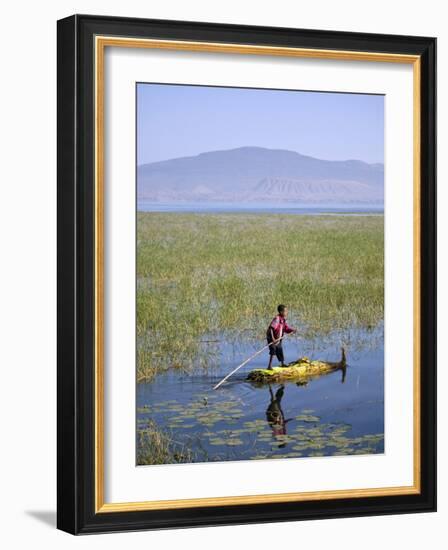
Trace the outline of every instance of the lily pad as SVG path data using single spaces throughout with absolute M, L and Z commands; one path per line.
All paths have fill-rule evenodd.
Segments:
M 226 443 L 229 446 L 238 446 L 243 444 L 244 443 L 242 439 L 236 438 L 231 438 L 227 440 Z
M 309 423 L 319 422 L 320 418 L 316 416 L 312 415 L 302 414 L 297 416 L 294 418 L 298 421 Z

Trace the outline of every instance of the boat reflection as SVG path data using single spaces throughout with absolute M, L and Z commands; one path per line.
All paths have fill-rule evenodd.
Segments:
M 292 418 L 286 419 L 281 403 L 285 392 L 285 385 L 281 384 L 274 395 L 273 388 L 269 385 L 269 390 L 270 400 L 266 412 L 266 418 L 272 430 L 273 437 L 275 437 L 287 435 L 287 423 L 294 419 Z M 340 369 L 342 374 L 341 383 L 345 383 L 347 368 L 344 364 Z M 305 382 L 296 382 L 297 387 L 308 385 L 308 380 Z M 279 444 L 279 448 L 282 448 L 286 446 L 286 442 Z

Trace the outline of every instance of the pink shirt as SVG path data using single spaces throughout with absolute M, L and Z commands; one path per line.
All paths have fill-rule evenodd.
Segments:
M 287 334 L 295 331 L 287 324 L 286 319 L 279 315 L 277 315 L 272 321 L 268 328 L 268 336 L 270 336 L 270 329 L 272 329 L 274 335 L 274 339 L 280 338 L 283 334 Z

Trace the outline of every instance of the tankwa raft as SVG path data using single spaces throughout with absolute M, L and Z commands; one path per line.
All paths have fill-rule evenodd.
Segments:
M 275 367 L 271 369 L 254 369 L 248 373 L 247 380 L 254 382 L 261 383 L 281 382 L 289 380 L 299 382 L 306 382 L 311 379 L 337 370 L 346 369 L 346 358 L 344 348 L 341 348 L 341 358 L 339 362 L 327 362 L 316 360 L 311 360 L 306 357 L 299 358 L 297 361 L 290 363 L 284 367 Z

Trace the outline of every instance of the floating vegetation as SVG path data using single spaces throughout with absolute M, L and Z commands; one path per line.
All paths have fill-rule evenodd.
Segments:
M 313 422 L 317 422 L 319 421 L 319 417 L 310 415 L 308 414 L 302 414 L 300 415 L 295 417 L 297 421 L 300 421 L 308 423 Z
M 209 440 L 209 443 L 212 445 L 223 445 L 225 444 L 225 440 L 222 438 L 211 437 Z
M 243 440 L 238 438 L 230 438 L 226 442 L 225 441 L 226 445 L 232 446 L 243 445 Z
M 365 455 L 382 452 L 384 447 L 384 434 L 378 433 L 361 435 L 352 433 L 352 426 L 347 423 L 322 421 L 321 417 L 315 414 L 313 409 L 305 408 L 288 421 L 287 434 L 285 427 L 268 421 L 267 418 L 258 418 L 244 421 L 232 428 L 235 416 L 243 417 L 243 402 L 238 399 L 227 399 L 219 393 L 214 393 L 204 402 L 203 397 L 196 395 L 186 404 L 173 401 L 152 405 L 146 404 L 138 408 L 139 414 L 137 429 L 140 443 L 138 456 L 139 464 L 150 464 L 203 461 L 203 455 L 194 455 L 186 451 L 194 440 L 200 442 L 200 447 L 207 452 L 208 460 L 252 459 L 313 457 L 351 455 Z M 171 431 L 171 436 L 158 431 L 150 414 L 156 414 L 159 418 L 163 418 L 164 425 Z M 233 455 L 233 449 L 238 449 L 238 455 Z M 184 450 L 178 448 L 183 442 Z

